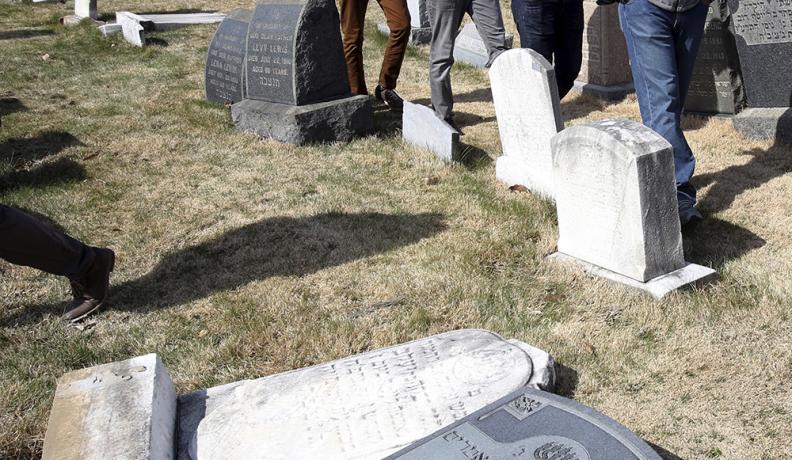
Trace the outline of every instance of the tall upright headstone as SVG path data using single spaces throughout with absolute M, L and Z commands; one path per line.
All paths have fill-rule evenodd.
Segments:
M 253 12 L 249 10 L 235 10 L 228 15 L 219 26 L 213 37 L 208 50 L 205 72 L 205 90 L 207 100 L 212 102 L 227 103 L 235 103 L 240 101 L 246 96 L 245 74 L 248 26 Z
M 735 40 L 731 16 L 726 0 L 714 0 L 710 5 L 705 27 L 685 103 L 685 110 L 689 112 L 735 114 L 741 111 L 745 105 L 745 94 Z
M 333 0 L 265 0 L 257 3 L 249 24 L 247 39 L 247 57 L 245 71 L 247 93 L 246 99 L 232 106 L 232 118 L 239 129 L 291 143 L 300 143 L 346 140 L 373 130 L 373 118 L 371 104 L 367 96 L 351 96 L 341 42 L 338 10 Z
M 496 177 L 508 186 L 522 185 L 543 196 L 552 199 L 554 194 L 551 140 L 564 126 L 560 113 L 560 106 L 554 69 L 540 54 L 530 49 L 512 49 L 498 56 L 490 69 L 489 74 L 503 153 L 496 161 Z
M 619 25 L 618 8 L 612 5 L 601 6 L 596 4 L 596 0 L 583 0 L 584 13 L 583 56 L 581 70 L 575 83 L 575 87 L 582 92 L 594 95 L 603 99 L 613 101 L 622 99 L 633 90 L 632 77 L 625 39 Z
M 605 120 L 566 129 L 553 138 L 553 163 L 559 231 L 558 258 L 579 261 L 585 267 L 595 269 L 595 273 L 629 285 L 642 288 L 658 298 L 673 289 L 704 279 L 711 279 L 715 273 L 710 269 L 686 263 L 684 259 L 675 183 L 672 146 L 657 133 L 637 122 L 624 120 Z
M 427 0 L 407 0 L 407 4 L 411 19 L 411 30 L 409 43 L 416 45 L 420 45 L 429 44 L 431 40 L 431 25 Z M 386 23 L 379 23 L 378 30 L 382 33 L 388 35 L 391 31 Z
M 86 18 L 97 19 L 97 0 L 75 0 L 75 16 L 82 18 Z
M 739 57 L 747 96 L 747 108 L 733 119 L 734 126 L 747 137 L 756 138 L 770 138 L 792 144 L 792 73 L 789 66 L 792 61 L 792 3 L 788 0 L 729 0 L 729 6 L 732 13 Z

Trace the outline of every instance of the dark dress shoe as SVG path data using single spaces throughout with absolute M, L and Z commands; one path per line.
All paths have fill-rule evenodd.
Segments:
M 385 89 L 378 85 L 375 90 L 375 95 L 376 99 L 382 102 L 394 112 L 403 112 L 403 100 L 394 89 Z
M 95 255 L 93 263 L 86 273 L 78 279 L 71 282 L 74 299 L 69 307 L 63 314 L 63 319 L 72 322 L 79 321 L 101 308 L 108 294 L 110 273 L 114 270 L 115 255 L 112 250 L 105 248 L 93 248 Z

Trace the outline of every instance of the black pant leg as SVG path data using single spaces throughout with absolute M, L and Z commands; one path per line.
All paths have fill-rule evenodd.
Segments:
M 582 60 L 582 46 L 584 23 L 583 0 L 561 0 L 559 4 L 560 9 L 557 17 L 558 21 L 556 31 L 557 39 L 554 51 L 555 59 L 555 70 L 559 93 L 559 98 L 563 98 L 572 88 L 581 68 Z
M 553 53 L 555 48 L 556 34 L 555 28 L 557 8 L 561 0 L 512 0 L 512 7 L 513 16 L 520 36 L 521 48 L 528 48 L 532 49 L 540 54 L 551 63 L 553 62 Z
M 88 246 L 21 211 L 4 205 L 0 205 L 0 257 L 14 264 L 28 266 L 53 274 L 75 278 L 87 271 L 93 261 L 94 255 L 93 250 Z

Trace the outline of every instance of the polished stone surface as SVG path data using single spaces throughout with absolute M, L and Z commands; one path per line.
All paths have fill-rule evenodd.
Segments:
M 205 71 L 205 91 L 207 100 L 211 102 L 226 103 L 233 103 L 241 101 L 245 95 L 245 60 L 246 56 L 248 27 L 252 14 L 251 10 L 236 10 L 229 14 L 220 25 L 214 35 L 208 49 Z

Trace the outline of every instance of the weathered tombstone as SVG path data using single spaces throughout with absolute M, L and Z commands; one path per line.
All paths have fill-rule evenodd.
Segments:
M 427 0 L 407 0 L 407 4 L 411 19 L 411 30 L 409 43 L 416 45 L 420 45 L 429 44 L 431 40 L 431 27 L 428 8 L 427 4 Z M 377 30 L 386 35 L 390 34 L 390 29 L 386 23 L 380 23 Z
M 499 460 L 503 459 L 560 460 L 660 460 L 661 458 L 649 445 L 616 421 L 593 409 L 568 399 L 544 392 L 526 388 L 517 391 L 444 428 L 385 459 L 390 460 Z
M 632 77 L 625 39 L 619 25 L 618 9 L 614 6 L 603 6 L 597 5 L 596 0 L 583 0 L 584 14 L 583 57 L 581 70 L 574 87 L 581 91 L 609 101 L 621 100 L 633 90 Z
M 503 152 L 496 162 L 496 177 L 508 186 L 522 185 L 543 196 L 552 199 L 554 195 L 551 140 L 564 126 L 560 113 L 560 106 L 554 69 L 540 54 L 531 49 L 513 49 L 503 53 L 496 58 L 489 72 L 493 97 Z
M 456 37 L 453 54 L 455 61 L 464 63 L 475 67 L 484 68 L 489 61 L 489 53 L 474 23 L 468 23 L 462 29 Z M 507 46 L 511 47 L 513 43 L 513 35 L 507 33 L 506 38 Z
M 442 160 L 449 161 L 457 160 L 460 148 L 459 143 L 459 133 L 447 123 L 440 119 L 431 108 L 410 102 L 404 100 L 404 106 L 402 118 L 402 136 L 406 142 L 421 148 L 427 148 Z
M 238 129 L 290 143 L 301 143 L 346 140 L 373 130 L 373 113 L 368 96 L 351 96 L 343 54 L 338 13 L 334 2 L 330 0 L 266 0 L 256 5 L 248 30 L 246 75 L 247 99 L 232 105 L 232 118 Z
M 698 53 L 685 103 L 685 110 L 689 112 L 735 114 L 745 106 L 745 96 L 731 18 L 726 0 L 715 0 L 710 4 L 704 33 Z
M 105 37 L 115 33 L 121 32 L 128 43 L 141 47 L 146 45 L 145 32 L 171 30 L 195 24 L 211 24 L 223 22 L 226 15 L 222 13 L 198 13 L 176 14 L 138 14 L 122 11 L 116 13 L 116 24 L 107 24 L 99 27 Z
M 43 460 L 84 460 L 127 459 L 141 460 L 172 459 L 174 453 L 177 400 L 175 390 L 166 368 L 154 353 L 128 360 L 94 367 L 68 373 L 59 380 L 44 441 Z
M 566 129 L 552 139 L 553 165 L 559 234 L 557 259 L 575 261 L 599 275 L 647 291 L 657 299 L 674 289 L 693 283 L 709 281 L 716 275 L 712 269 L 684 262 L 680 222 L 678 215 L 672 151 L 671 145 L 654 131 L 636 122 L 624 120 L 605 120 Z
M 524 386 L 543 387 L 552 382 L 553 360 L 545 353 L 516 340 L 507 341 L 488 331 L 463 329 L 310 367 L 255 380 L 240 382 L 186 395 L 179 399 L 179 458 L 183 460 L 247 458 L 251 452 L 272 452 L 293 460 L 327 458 L 382 458 Z
M 792 73 L 789 66 L 792 61 L 792 3 L 788 0 L 729 0 L 729 7 L 732 13 L 739 57 L 746 91 L 748 108 L 733 118 L 735 128 L 749 138 L 770 138 L 792 144 Z
M 97 0 L 75 0 L 75 16 L 82 18 L 86 18 L 97 19 Z
M 251 10 L 235 10 L 226 17 L 217 29 L 208 49 L 205 73 L 205 91 L 207 100 L 211 102 L 228 103 L 235 103 L 241 101 L 245 96 L 245 73 L 248 27 L 252 14 Z

